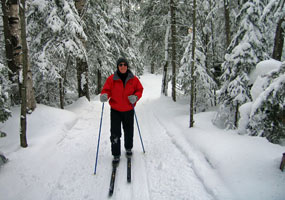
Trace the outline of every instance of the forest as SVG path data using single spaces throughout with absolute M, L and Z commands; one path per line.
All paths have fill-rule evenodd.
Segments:
M 11 107 L 21 106 L 20 129 L 20 140 L 22 148 L 27 146 L 26 135 L 27 115 L 33 112 L 38 104 L 42 104 L 63 109 L 81 97 L 86 97 L 89 101 L 91 96 L 99 94 L 106 78 L 116 70 L 116 60 L 120 57 L 126 57 L 130 62 L 131 70 L 140 77 L 148 67 L 151 74 L 162 74 L 161 95 L 171 96 L 174 102 L 181 97 L 189 98 L 190 114 L 189 127 L 195 126 L 194 114 L 216 107 L 218 111 L 212 122 L 221 129 L 238 129 L 240 134 L 265 137 L 271 142 L 278 144 L 285 140 L 285 61 L 284 45 L 285 29 L 285 0 L 168 0 L 34 0 L 1 0 L 0 41 L 1 39 L 0 56 L 0 122 L 5 122 L 11 115 Z M 269 69 L 274 62 L 277 66 L 253 81 L 251 75 L 259 64 L 266 62 Z M 241 120 L 245 118 L 241 126 Z

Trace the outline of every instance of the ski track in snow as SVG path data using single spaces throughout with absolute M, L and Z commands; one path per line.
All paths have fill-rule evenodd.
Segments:
M 89 200 L 94 199 L 108 199 L 108 192 L 111 174 L 111 164 L 112 158 L 110 149 L 109 134 L 109 124 L 110 118 L 109 114 L 110 110 L 109 106 L 105 105 L 102 128 L 97 169 L 97 174 L 93 175 L 95 163 L 98 134 L 98 130 L 100 118 L 98 114 L 102 111 L 97 110 L 99 102 L 95 101 L 89 104 L 93 104 L 92 109 L 80 113 L 78 122 L 65 134 L 66 135 L 58 141 L 58 145 L 61 150 L 59 152 L 66 154 L 66 159 L 61 164 L 65 166 L 62 169 L 62 173 L 58 176 L 58 180 L 47 189 L 50 193 L 48 199 L 58 200 L 63 199 L 84 199 Z M 149 194 L 148 182 L 145 168 L 140 166 L 146 165 L 143 153 L 138 148 L 134 148 L 134 155 L 132 161 L 132 183 L 127 183 L 127 160 L 124 155 L 124 151 L 122 147 L 122 154 L 120 163 L 117 170 L 114 193 L 111 199 L 122 199 L 126 200 L 130 199 L 150 199 Z M 140 143 L 135 145 L 139 147 Z M 87 133 L 95 133 L 92 135 Z
M 123 145 L 123 136 L 121 141 L 122 153 L 121 159 L 117 171 L 113 197 L 108 197 L 108 192 L 112 168 L 111 164 L 112 158 L 109 138 L 110 136 L 110 107 L 106 103 L 103 115 L 103 119 L 98 161 L 97 174 L 94 176 L 94 170 L 98 137 L 99 126 L 101 114 L 101 104 L 97 97 L 85 106 L 81 106 L 75 105 L 66 109 L 73 112 L 79 117 L 73 124 L 70 124 L 52 141 L 57 144 L 55 149 L 48 150 L 51 153 L 44 158 L 35 158 L 35 164 L 41 163 L 38 171 L 26 173 L 33 174 L 33 178 L 25 175 L 25 171 L 29 171 L 29 166 L 32 162 L 23 162 L 21 168 L 17 166 L 13 167 L 13 155 L 10 156 L 12 160 L 8 163 L 14 170 L 15 174 L 12 178 L 15 184 L 21 184 L 23 189 L 13 196 L 7 198 L 7 200 L 15 200 L 17 199 L 28 200 L 40 199 L 45 200 L 92 200 L 96 199 L 137 200 L 212 200 L 217 199 L 215 193 L 203 181 L 197 174 L 197 169 L 193 168 L 193 164 L 192 159 L 188 155 L 192 148 L 186 148 L 189 144 L 182 140 L 175 139 L 175 133 L 171 132 L 157 117 L 152 104 L 153 99 L 150 99 L 146 89 L 144 98 L 139 102 L 136 111 L 146 152 L 147 153 L 143 154 L 136 123 L 135 125 L 133 154 L 132 163 L 132 182 L 127 184 L 127 161 Z M 154 86 L 147 79 L 143 84 L 145 88 Z M 48 179 L 43 179 L 43 174 L 49 174 Z
M 182 131 L 189 132 L 189 128 L 176 128 L 185 126 L 179 126 L 175 120 L 170 123 L 176 125 L 170 126 L 169 123 L 164 119 L 159 119 L 156 113 L 160 113 L 160 117 L 162 112 L 161 110 L 157 110 L 155 105 L 149 108 L 154 117 L 157 122 L 157 126 L 161 127 L 164 134 L 168 136 L 171 142 L 180 153 L 180 156 L 184 157 L 184 159 L 191 167 L 192 172 L 195 173 L 191 176 L 195 176 L 202 184 L 202 188 L 199 189 L 204 190 L 211 196 L 212 199 L 234 199 L 233 197 L 219 177 L 215 174 L 213 165 L 209 161 L 207 157 L 193 147 L 191 145 L 191 141 L 187 138 L 183 136 Z M 208 175 L 214 179 L 209 181 L 206 176 Z M 191 190 L 192 182 L 189 188 L 190 192 Z M 167 115 L 166 113 L 163 113 L 163 117 Z M 165 118 L 169 120 L 169 116 Z M 206 199 L 205 197 L 201 199 Z
M 144 112 L 144 109 L 153 109 L 143 102 L 137 109 L 137 115 L 146 151 L 143 155 L 136 124 L 135 125 L 135 130 L 132 166 L 132 182 L 127 184 L 127 160 L 124 155 L 123 142 L 122 143 L 122 154 L 120 163 L 117 170 L 114 193 L 110 199 L 126 200 L 136 199 L 140 200 L 157 199 L 181 199 L 210 200 L 214 199 L 193 170 L 191 162 L 176 142 L 168 131 L 157 118 L 153 112 Z M 101 110 L 95 110 L 101 107 L 97 105 L 99 101 L 94 101 L 90 110 L 81 111 L 78 122 L 65 134 L 66 136 L 58 144 L 62 152 L 66 154 L 66 159 L 63 163 L 62 172 L 58 178 L 57 182 L 50 186 L 50 190 L 49 199 L 57 200 L 64 199 L 81 199 L 92 200 L 96 195 L 96 199 L 109 199 L 108 192 L 111 174 L 111 162 L 112 158 L 110 150 L 109 134 L 110 108 L 106 104 L 103 115 L 103 120 L 97 170 L 97 174 L 93 175 L 96 153 L 98 130 Z M 94 135 L 87 134 L 93 131 Z M 145 100 L 149 103 L 151 100 Z M 150 115 L 143 113 L 152 113 Z M 143 131 L 148 130 L 148 132 Z
M 191 163 L 183 153 L 179 147 L 170 136 L 166 128 L 162 126 L 153 112 L 146 112 L 153 114 L 149 115 L 140 114 L 142 125 L 146 130 L 153 130 L 148 133 L 143 133 L 146 139 L 146 154 L 145 159 L 149 180 L 149 186 L 151 189 L 151 199 L 198 199 L 204 200 L 213 199 L 213 197 L 206 191 L 204 186 L 197 177 L 193 171 Z M 140 109 L 140 113 L 143 113 L 143 109 L 153 109 L 146 106 L 142 109 Z

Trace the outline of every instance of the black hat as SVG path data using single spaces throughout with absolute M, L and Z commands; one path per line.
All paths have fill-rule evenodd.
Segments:
M 117 69 L 119 65 L 119 64 L 123 62 L 126 63 L 128 68 L 129 68 L 129 65 L 128 60 L 122 57 L 118 59 L 117 62 Z

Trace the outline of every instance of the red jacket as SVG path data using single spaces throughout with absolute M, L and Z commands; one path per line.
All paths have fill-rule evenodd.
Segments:
M 132 104 L 128 101 L 128 96 L 132 95 L 136 95 L 138 97 L 138 101 L 141 97 L 143 92 L 143 87 L 139 80 L 136 76 L 133 75 L 131 71 L 128 71 L 128 75 L 126 79 L 125 86 L 124 88 L 123 81 L 121 80 L 116 72 L 107 78 L 102 90 L 101 93 L 102 94 L 106 93 L 110 99 L 109 103 L 112 109 L 123 112 L 132 110 L 133 108 Z

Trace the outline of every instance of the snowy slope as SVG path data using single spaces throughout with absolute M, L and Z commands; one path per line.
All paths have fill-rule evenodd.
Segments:
M 132 184 L 127 183 L 126 176 L 126 159 L 123 155 L 118 168 L 114 194 L 111 199 L 125 200 L 132 199 L 166 199 L 213 200 L 211 199 L 232 200 L 283 200 L 285 196 L 285 173 L 278 169 L 282 153 L 285 152 L 285 147 L 268 143 L 264 138 L 243 136 L 237 135 L 235 131 L 227 131 L 216 128 L 210 123 L 214 112 L 208 112 L 195 114 L 195 128 L 188 128 L 189 114 L 189 107 L 187 102 L 183 100 L 173 103 L 169 97 L 160 97 L 161 76 L 147 74 L 140 78 L 145 89 L 143 97 L 137 105 L 136 111 L 146 152 L 143 154 L 136 126 L 135 125 L 134 152 L 132 167 Z M 47 199 L 58 200 L 81 200 L 108 199 L 108 192 L 111 170 L 111 158 L 109 136 L 109 114 L 110 110 L 109 105 L 105 104 L 97 170 L 97 174 L 93 175 L 100 118 L 102 105 L 96 96 L 90 102 L 82 98 L 64 110 L 39 105 L 34 113 L 28 117 L 28 141 L 29 147 L 25 149 L 19 147 L 18 123 L 19 113 L 19 108 L 13 109 L 13 117 L 0 127 L 8 136 L 0 139 L 0 149 L 10 161 L 0 168 L 0 199 L 7 200 L 43 200 Z

